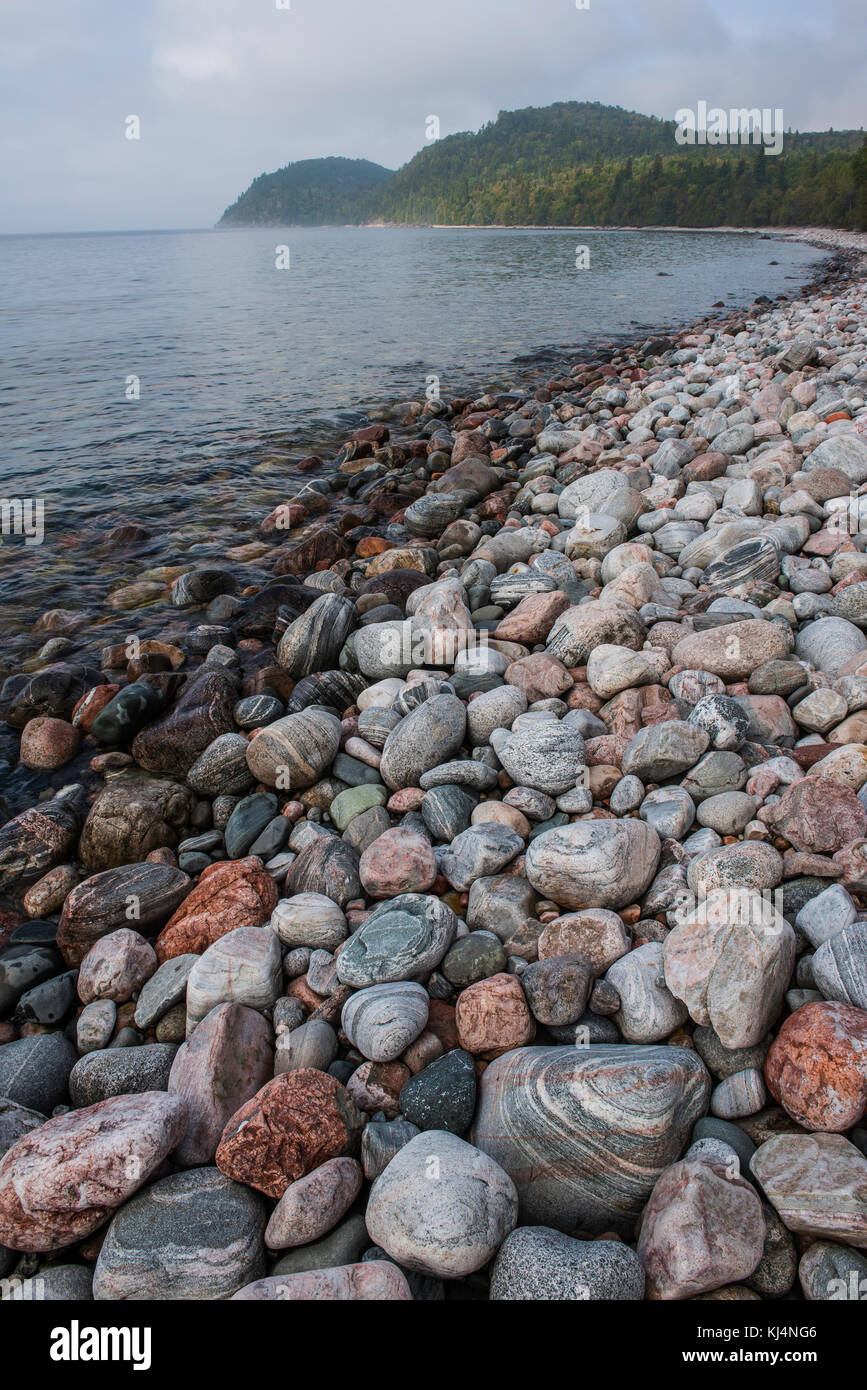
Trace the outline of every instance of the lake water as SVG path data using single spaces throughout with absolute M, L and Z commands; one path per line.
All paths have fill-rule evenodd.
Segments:
M 335 228 L 0 237 L 0 423 L 0 497 L 41 499 L 45 509 L 45 542 L 37 549 L 7 535 L 0 550 L 0 597 L 15 627 L 52 604 L 70 602 L 70 583 L 94 587 L 108 557 L 93 559 L 82 542 L 122 517 L 135 517 L 155 532 L 199 525 L 230 508 L 240 528 L 292 492 L 293 460 L 334 447 L 373 402 L 423 396 L 427 377 L 436 374 L 444 396 L 524 381 L 534 354 L 562 348 L 566 359 L 592 342 L 685 323 L 721 300 L 734 305 L 762 293 L 795 292 L 822 255 L 808 245 L 741 234 L 515 229 L 386 229 Z M 589 248 L 589 269 L 576 269 L 577 247 Z

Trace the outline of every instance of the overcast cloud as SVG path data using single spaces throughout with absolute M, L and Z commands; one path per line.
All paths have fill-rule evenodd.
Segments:
M 590 9 L 578 10 L 574 0 L 289 0 L 291 9 L 277 9 L 278 0 L 83 0 L 74 4 L 3 0 L 0 15 L 0 232 L 209 227 L 256 175 L 301 158 L 338 154 L 399 166 L 422 146 L 427 115 L 439 115 L 442 134 L 476 128 L 503 109 L 567 99 L 597 100 L 669 118 L 702 98 L 711 105 L 783 108 L 785 125 L 803 130 L 864 125 L 864 60 L 867 6 L 859 0 L 589 0 Z M 125 139 L 124 121 L 131 114 L 141 119 L 141 140 Z

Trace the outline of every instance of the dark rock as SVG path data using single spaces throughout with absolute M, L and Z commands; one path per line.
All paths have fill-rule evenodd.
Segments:
M 477 1088 L 474 1061 L 471 1055 L 462 1049 L 454 1049 L 431 1063 L 404 1085 L 399 1096 L 400 1109 L 404 1119 L 420 1130 L 444 1130 L 457 1135 L 463 1135 L 471 1124 L 475 1109 Z

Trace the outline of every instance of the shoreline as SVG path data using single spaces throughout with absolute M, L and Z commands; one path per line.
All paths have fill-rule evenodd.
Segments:
M 625 329 L 620 334 L 588 338 L 583 344 L 539 348 L 536 352 L 521 354 L 498 370 L 495 378 L 482 366 L 473 374 L 478 386 L 458 384 L 457 391 L 464 394 L 484 390 L 492 380 L 509 380 L 520 391 L 523 383 L 533 388 L 560 363 L 590 360 L 612 348 L 633 348 L 645 338 L 687 333 L 698 323 L 711 321 L 707 315 L 689 323 L 665 327 L 653 325 L 641 330 Z M 23 590 L 20 600 L 14 590 L 8 597 L 16 639 L 37 616 L 37 607 L 29 601 L 26 572 L 17 580 L 9 571 L 14 552 L 11 547 L 5 554 L 0 553 L 0 561 L 7 560 L 5 571 L 0 568 L 0 578 Z M 787 230 L 787 237 L 811 243 L 828 254 L 851 248 L 859 241 L 867 249 L 867 236 L 825 229 L 801 228 Z M 336 476 L 326 458 L 338 445 L 342 428 L 335 422 L 332 428 L 321 436 L 322 444 L 312 438 L 304 443 L 316 454 L 321 450 L 326 461 L 316 475 L 327 480 Z M 396 403 L 396 398 L 343 407 L 345 413 L 367 418 L 367 410 L 384 404 L 388 410 Z M 720 231 L 741 230 L 750 235 L 763 229 L 740 229 L 628 228 L 614 229 L 599 227 L 586 230 L 664 230 L 668 231 L 697 230 Z M 90 526 L 88 543 L 99 555 L 112 553 Z M 275 501 L 281 490 L 290 493 L 299 480 L 297 474 L 274 486 Z M 136 525 L 150 526 L 149 513 L 132 505 L 132 518 Z M 251 517 L 240 529 L 251 542 L 257 534 L 255 522 Z M 111 595 L 107 594 L 100 605 L 102 612 L 101 621 L 111 627 L 110 617 L 106 613 Z M 0 660 L 0 678 L 16 669 Z M 61 556 L 68 541 L 62 538 L 54 547 Z M 126 516 L 122 513 L 117 516 L 118 528 L 123 531 Z M 267 437 L 263 437 L 260 453 L 268 453 Z M 576 228 L 551 229 L 530 227 L 525 230 L 581 230 Z M 241 544 L 240 530 L 234 544 Z M 248 440 L 245 452 L 253 452 Z M 68 599 L 64 598 L 59 605 L 62 609 Z M 466 230 L 485 230 L 469 226 Z M 725 312 L 736 311 L 736 305 Z M 804 286 L 806 292 L 812 280 Z
M 140 576 L 91 610 L 44 613 L 0 695 L 0 1087 L 8 1149 L 0 1169 L 0 1273 L 20 1297 L 323 1299 L 491 1298 L 678 1300 L 701 1295 L 794 1302 L 834 1297 L 814 1242 L 835 1241 L 835 1276 L 863 1237 L 867 928 L 867 238 L 800 229 L 831 255 L 799 293 L 711 311 L 685 327 L 574 351 L 520 374 L 520 387 L 369 406 L 335 453 L 303 459 L 276 506 L 215 558 L 208 542 L 148 571 L 152 537 L 133 519 L 114 528 L 106 544 L 139 562 Z

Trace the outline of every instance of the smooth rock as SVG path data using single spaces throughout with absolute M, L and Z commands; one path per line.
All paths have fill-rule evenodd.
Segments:
M 137 1095 L 121 1095 L 51 1120 L 16 1143 L 0 1161 L 0 1242 L 14 1249 L 39 1252 L 59 1249 L 85 1238 L 105 1222 L 115 1208 L 123 1204 L 174 1149 L 185 1131 L 186 1117 L 182 1103 L 162 1092 L 147 1092 Z
M 268 1222 L 265 1238 L 268 1249 L 279 1250 L 305 1245 L 322 1237 L 340 1221 L 352 1205 L 362 1185 L 363 1177 L 361 1166 L 355 1158 L 339 1157 L 328 1160 L 313 1171 L 289 1185 L 281 1197 Z
M 269 1008 L 281 994 L 282 980 L 282 956 L 279 943 L 271 932 L 255 927 L 240 927 L 220 938 L 201 955 L 194 965 L 188 978 L 186 996 L 188 1037 L 209 1012 L 224 1001 L 244 1005 L 255 1011 Z
M 212 1009 L 174 1056 L 167 1084 L 168 1093 L 178 1096 L 186 1105 L 189 1118 L 186 1134 L 175 1152 L 175 1161 L 185 1167 L 212 1163 L 223 1130 L 232 1115 L 273 1076 L 274 1060 L 271 1026 L 260 1014 L 237 1003 L 225 1002 Z
M 697 1054 L 680 1048 L 593 1045 L 582 1049 L 531 1047 L 515 1050 L 493 1062 L 482 1075 L 477 1113 L 469 1139 L 498 1161 L 512 1177 L 519 1191 L 521 1222 L 598 1233 L 615 1230 L 628 1238 L 660 1173 L 680 1156 L 695 1120 L 705 1111 L 711 1082 Z
M 222 1300 L 264 1273 L 265 1265 L 262 1239 L 265 1222 L 264 1203 L 256 1194 L 228 1179 L 214 1167 L 205 1167 L 164 1177 L 126 1203 L 111 1221 L 94 1270 L 93 1292 L 96 1300 Z
M 785 1134 L 770 1138 L 760 1145 L 752 1161 L 752 1170 L 768 1198 L 789 1230 L 815 1238 L 841 1241 L 860 1247 L 867 1247 L 867 1158 L 841 1134 L 816 1134 Z
M 636 901 L 648 886 L 656 871 L 660 854 L 660 843 L 655 831 L 640 820 L 578 822 L 540 834 L 527 845 L 525 872 L 532 886 L 543 896 L 568 909 L 598 907 L 615 909 Z
M 429 996 L 420 985 L 407 981 L 372 986 L 350 996 L 343 1008 L 341 1016 L 342 1028 L 350 1042 L 366 1059 L 378 1062 L 389 1062 L 397 1059 L 425 1028 L 428 1016 Z
M 372 1186 L 366 1214 L 367 1228 L 372 1240 L 401 1265 L 414 1272 L 452 1279 L 466 1276 L 485 1265 L 517 1222 L 518 1198 L 513 1182 L 494 1160 L 455 1135 L 439 1131 L 429 1131 L 414 1138 L 398 1152 Z

